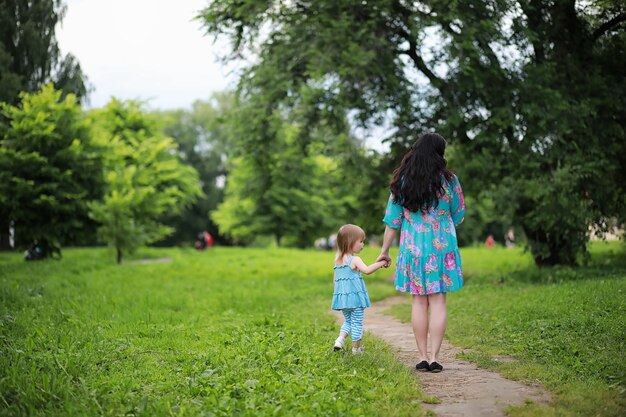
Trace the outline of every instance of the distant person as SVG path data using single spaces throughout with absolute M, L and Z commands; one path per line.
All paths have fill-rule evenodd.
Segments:
M 207 248 L 210 248 L 213 244 L 213 238 L 210 233 L 206 232 L 208 231 L 204 231 L 199 233 L 198 232 L 197 239 L 198 239 L 195 243 L 195 248 L 199 250 L 203 250 Z
M 364 246 L 365 232 L 358 225 L 346 224 L 340 228 L 337 237 L 337 251 L 334 263 L 334 290 L 331 308 L 342 312 L 345 319 L 340 331 L 339 335 L 334 344 L 334 351 L 343 349 L 347 336 L 351 334 L 353 354 L 363 354 L 363 348 L 361 341 L 363 330 L 364 309 L 371 305 L 366 286 L 361 274 L 369 275 L 388 263 L 382 260 L 368 266 L 354 253 L 360 253 Z
M 337 234 L 331 234 L 328 239 L 328 248 L 329 250 L 333 250 L 336 249 L 337 241 Z
M 489 234 L 485 241 L 485 246 L 490 249 L 494 247 L 495 243 L 495 240 L 492 234 Z
M 212 236 L 209 232 L 205 231 L 203 232 L 203 236 L 205 243 L 205 248 L 211 248 L 213 245 L 213 238 Z
M 205 248 L 206 244 L 202 231 L 201 233 L 198 233 L 196 243 L 195 241 L 194 247 L 198 250 L 202 250 Z
M 314 241 L 314 247 L 317 249 L 324 250 L 328 249 L 328 246 L 327 239 L 323 237 L 321 238 L 319 238 Z
M 24 253 L 24 260 L 28 261 L 45 259 L 44 258 L 48 255 L 44 247 L 38 240 L 34 240 L 29 246 Z
M 455 229 L 463 220 L 465 209 L 463 192 L 457 176 L 447 169 L 444 157 L 446 142 L 443 137 L 435 133 L 426 133 L 419 138 L 403 158 L 401 164 L 394 172 L 390 187 L 391 192 L 383 221 L 386 225 L 379 260 L 391 261 L 389 250 L 400 229 L 399 251 L 395 271 L 395 289 L 412 294 L 412 324 L 420 359 L 415 367 L 419 371 L 441 372 L 444 368 L 439 362 L 439 354 L 447 323 L 446 293 L 459 290 L 464 284 L 461 261 Z M 428 334 L 430 334 L 431 345 L 430 358 L 427 353 Z
M 513 248 L 515 245 L 515 237 L 514 232 L 512 228 L 509 228 L 505 234 L 505 244 L 507 248 Z

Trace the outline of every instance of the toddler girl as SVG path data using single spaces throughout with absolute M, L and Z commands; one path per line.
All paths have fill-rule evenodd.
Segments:
M 334 351 L 343 349 L 346 338 L 351 333 L 353 354 L 362 354 L 363 350 L 361 343 L 364 313 L 364 308 L 371 306 L 368 293 L 361 273 L 370 274 L 388 264 L 385 259 L 368 266 L 357 256 L 353 256 L 364 248 L 365 233 L 360 227 L 350 224 L 346 224 L 339 229 L 337 236 L 337 251 L 334 264 L 334 291 L 332 301 L 332 309 L 341 311 L 346 319 L 341 328 L 340 333 L 334 344 Z

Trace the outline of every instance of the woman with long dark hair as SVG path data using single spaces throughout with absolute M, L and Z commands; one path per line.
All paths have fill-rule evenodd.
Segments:
M 440 134 L 426 133 L 418 139 L 404 157 L 399 167 L 395 170 L 390 186 L 391 193 L 383 220 L 386 224 L 381 252 L 377 260 L 390 261 L 389 249 L 400 229 L 399 251 L 395 272 L 395 286 L 398 291 L 412 293 L 412 324 L 420 357 L 416 367 L 418 371 L 440 372 L 443 368 L 439 363 L 439 353 L 447 324 L 446 293 L 455 291 L 463 287 L 463 277 L 455 227 L 462 222 L 465 210 L 462 190 L 458 178 L 449 170 L 444 157 L 446 141 Z M 427 340 L 429 332 L 431 341 L 430 358 L 427 354 Z

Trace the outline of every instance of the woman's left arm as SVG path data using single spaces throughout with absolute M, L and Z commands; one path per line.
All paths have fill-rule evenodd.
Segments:
M 464 197 L 462 189 L 458 177 L 454 176 L 451 184 L 452 188 L 452 191 L 451 215 L 455 226 L 461 224 L 464 218 L 465 208 Z

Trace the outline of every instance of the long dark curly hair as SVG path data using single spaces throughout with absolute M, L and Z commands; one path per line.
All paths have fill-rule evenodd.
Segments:
M 452 179 L 454 174 L 447 168 L 447 163 L 444 157 L 446 141 L 442 136 L 436 133 L 424 133 L 415 143 L 403 158 L 399 166 L 394 172 L 390 187 L 395 202 L 413 212 L 421 211 L 425 212 L 437 205 L 439 197 L 444 194 L 444 182 Z

